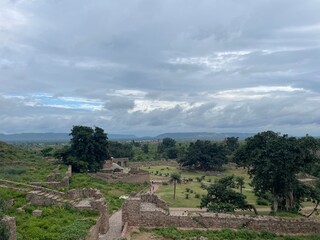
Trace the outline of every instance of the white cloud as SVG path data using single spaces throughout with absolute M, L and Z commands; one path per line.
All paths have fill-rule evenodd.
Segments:
M 1 4 L 0 5 L 0 31 L 11 31 L 13 28 L 24 25 L 27 23 L 27 19 L 26 18 L 22 13 L 17 10 L 13 8 L 8 8 L 8 6 Z
M 147 92 L 139 90 L 129 89 L 119 89 L 121 90 L 116 90 L 112 93 L 107 94 L 109 95 L 120 96 L 125 96 L 140 97 L 144 97 L 147 93 Z
M 212 55 L 205 56 L 201 57 L 180 57 L 173 59 L 169 59 L 169 63 L 180 65 L 178 64 L 195 65 L 202 66 L 207 68 L 214 72 L 227 71 L 233 70 L 237 67 L 232 64 L 242 60 L 243 56 L 247 55 L 251 53 L 250 51 L 233 51 L 231 52 L 218 52 Z

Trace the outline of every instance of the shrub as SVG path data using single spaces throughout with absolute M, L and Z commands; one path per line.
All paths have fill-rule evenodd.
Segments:
M 189 199 L 189 194 L 185 194 L 185 198 L 188 199 Z
M 190 188 L 187 188 L 185 189 L 187 193 L 188 192 L 190 191 Z
M 261 198 L 257 198 L 256 203 L 258 204 L 256 205 L 261 205 L 265 206 L 269 205 L 269 201 L 267 199 Z
M 205 185 L 202 181 L 201 184 L 201 186 L 199 186 L 203 189 L 206 189 L 207 188 L 206 183 Z
M 196 193 L 195 196 L 195 198 L 200 198 L 200 194 Z
M 162 185 L 168 185 L 168 182 L 162 182 Z

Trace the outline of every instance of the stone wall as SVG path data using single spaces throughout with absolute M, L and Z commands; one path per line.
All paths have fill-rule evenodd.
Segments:
M 176 160 L 160 160 L 158 161 L 152 161 L 134 162 L 128 162 L 128 167 L 132 167 L 136 168 L 150 166 L 162 166 L 162 165 L 178 167 L 179 165 Z
M 14 217 L 5 216 L 1 221 L 2 221 L 8 226 L 9 230 L 9 240 L 14 240 L 18 239 L 16 237 L 16 221 Z
M 273 217 L 261 216 L 254 217 L 252 216 L 244 216 L 227 214 L 205 213 L 190 214 L 186 216 L 177 216 L 166 214 L 165 211 L 142 209 L 143 200 L 148 200 L 147 198 L 143 199 L 139 198 L 132 198 L 127 200 L 123 207 L 123 223 L 126 223 L 130 226 L 159 227 L 166 227 L 173 226 L 183 228 L 210 228 L 217 229 L 230 228 L 235 229 L 246 228 L 250 230 L 261 231 L 266 231 L 285 234 L 320 234 L 320 222 L 311 221 L 304 218 L 298 219 L 293 219 Z
M 106 234 L 109 229 L 109 224 L 107 229 L 105 226 L 107 225 L 106 223 L 106 219 L 104 215 L 100 215 L 100 216 L 97 220 L 95 225 L 91 227 L 88 234 L 86 238 L 86 240 L 98 240 L 99 238 L 99 234 Z
M 156 206 L 165 210 L 165 211 L 169 211 L 169 208 L 166 202 L 162 200 L 158 197 L 156 195 L 144 194 L 140 196 L 142 202 L 147 202 L 155 204 Z
M 139 183 L 150 182 L 150 177 L 148 172 L 146 171 L 140 171 L 140 173 L 135 173 L 133 174 L 129 172 L 130 173 L 113 173 L 111 174 L 99 172 L 90 176 L 103 180 L 107 182 L 120 182 Z

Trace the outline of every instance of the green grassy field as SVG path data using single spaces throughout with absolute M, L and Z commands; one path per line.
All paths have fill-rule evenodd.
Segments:
M 200 199 L 203 194 L 206 194 L 206 190 L 201 188 L 201 183 L 196 180 L 197 177 L 206 176 L 202 182 L 206 185 L 212 183 L 217 179 L 226 176 L 234 175 L 244 177 L 245 181 L 243 192 L 249 204 L 254 204 L 256 208 L 265 209 L 268 213 L 268 206 L 262 205 L 258 205 L 256 202 L 257 198 L 254 193 L 252 188 L 250 185 L 251 180 L 248 175 L 246 170 L 242 168 L 237 168 L 232 165 L 226 165 L 223 172 L 212 172 L 186 171 L 175 168 L 177 167 L 165 166 L 161 166 L 143 167 L 142 169 L 149 171 L 151 175 L 151 179 L 169 179 L 170 174 L 176 172 L 180 174 L 182 179 L 185 178 L 187 179 L 192 178 L 193 182 L 177 184 L 176 193 L 176 200 L 173 199 L 173 185 L 170 184 L 166 185 L 161 185 L 157 191 L 157 195 L 162 199 L 167 202 L 170 207 L 178 207 L 195 208 L 199 207 L 200 203 Z M 312 202 L 304 202 L 302 206 L 313 206 Z M 186 198 L 186 194 L 188 194 L 188 199 Z M 239 188 L 234 190 L 239 191 Z M 190 190 L 186 191 L 188 187 Z M 196 197 L 197 193 L 199 195 Z
M 256 204 L 256 197 L 253 192 L 251 187 L 249 186 L 250 180 L 248 175 L 244 169 L 232 167 L 228 167 L 222 172 L 202 172 L 194 171 L 196 172 L 185 171 L 169 166 L 154 166 L 150 167 L 145 167 L 141 169 L 149 171 L 152 179 L 168 178 L 169 174 L 176 172 L 180 174 L 182 179 L 185 178 L 187 179 L 192 178 L 193 182 L 177 184 L 176 199 L 173 199 L 173 186 L 169 184 L 170 185 L 161 185 L 158 190 L 157 193 L 161 199 L 165 200 L 171 207 L 188 207 L 192 208 L 199 207 L 200 203 L 200 199 L 203 194 L 206 194 L 206 190 L 201 188 L 201 183 L 196 180 L 197 177 L 206 176 L 202 182 L 202 183 L 207 185 L 214 182 L 217 179 L 225 176 L 229 176 L 234 174 L 236 176 L 241 176 L 245 178 L 245 185 L 243 189 L 243 193 L 247 196 L 247 201 L 251 204 Z M 186 194 L 189 194 L 188 199 L 186 199 Z M 189 192 L 187 192 L 186 188 L 190 188 Z M 257 207 L 264 207 L 266 206 L 261 206 L 257 205 Z M 239 191 L 238 188 L 234 190 Z M 195 197 L 198 195 L 198 198 Z

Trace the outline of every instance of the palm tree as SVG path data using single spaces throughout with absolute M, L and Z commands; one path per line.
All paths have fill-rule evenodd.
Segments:
M 169 182 L 174 184 L 174 198 L 175 200 L 176 192 L 176 185 L 177 183 L 181 183 L 181 175 L 178 173 L 173 173 L 170 175 L 170 179 Z

